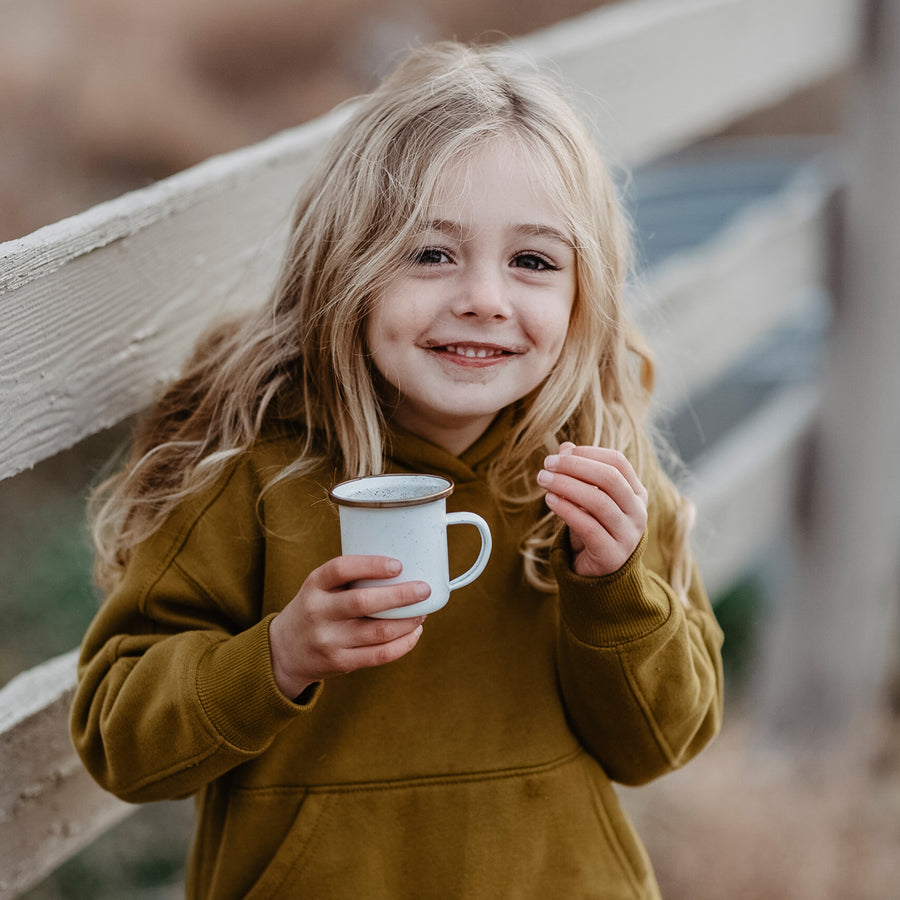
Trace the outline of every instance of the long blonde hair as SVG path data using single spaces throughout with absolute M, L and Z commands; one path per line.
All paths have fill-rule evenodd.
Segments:
M 327 456 L 346 478 L 383 470 L 385 420 L 365 342 L 365 321 L 382 291 L 409 258 L 446 165 L 492 140 L 515 141 L 543 164 L 544 185 L 563 214 L 577 249 L 577 292 L 566 342 L 554 371 L 523 404 L 512 435 L 493 462 L 488 477 L 495 494 L 509 509 L 536 502 L 542 494 L 534 482 L 534 460 L 564 440 L 618 448 L 629 457 L 649 490 L 668 490 L 682 510 L 689 509 L 663 476 L 645 423 L 653 371 L 648 352 L 626 317 L 622 293 L 629 266 L 628 230 L 612 183 L 588 133 L 556 87 L 502 50 L 445 42 L 414 50 L 375 92 L 362 100 L 300 192 L 289 250 L 271 301 L 240 319 L 215 327 L 201 340 L 178 381 L 168 389 L 136 433 L 125 468 L 101 486 L 95 497 L 94 529 L 97 583 L 108 589 L 118 581 L 135 545 L 154 531 L 177 504 L 203 489 L 264 433 L 288 429 L 303 442 L 297 458 L 275 481 L 301 474 Z M 522 540 L 527 580 L 545 590 L 554 587 L 546 565 L 556 525 L 548 512 Z M 673 584 L 683 595 L 688 576 L 687 515 L 665 544 Z

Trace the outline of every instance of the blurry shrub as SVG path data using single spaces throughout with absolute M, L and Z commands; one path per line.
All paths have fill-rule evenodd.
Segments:
M 86 520 L 86 501 L 92 484 L 119 445 L 129 425 L 99 434 L 21 474 L 0 483 L 0 586 L 0 615 L 5 625 L 0 638 L 0 685 L 14 675 L 77 646 L 99 603 L 91 579 L 92 553 Z
M 756 651 L 757 633 L 765 598 L 764 588 L 759 577 L 751 573 L 739 581 L 715 601 L 715 611 L 717 619 L 725 634 L 725 640 L 722 653 L 725 672 L 726 687 L 731 695 L 736 696 L 742 694 L 752 673 L 752 667 Z

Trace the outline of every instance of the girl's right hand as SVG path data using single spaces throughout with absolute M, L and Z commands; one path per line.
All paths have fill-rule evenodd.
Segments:
M 378 586 L 354 587 L 356 580 L 396 577 L 401 569 L 399 561 L 381 556 L 339 556 L 311 572 L 296 595 L 270 623 L 270 650 L 274 677 L 279 688 L 286 697 L 294 699 L 308 686 L 328 676 L 381 665 L 399 659 L 413 648 L 421 635 L 424 616 L 401 619 L 370 618 L 373 614 L 400 606 L 411 605 L 428 598 L 430 587 L 422 581 Z

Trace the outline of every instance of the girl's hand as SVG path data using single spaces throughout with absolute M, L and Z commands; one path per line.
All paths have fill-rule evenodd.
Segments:
M 400 562 L 380 556 L 339 556 L 315 569 L 304 582 L 297 594 L 272 621 L 270 627 L 270 648 L 274 676 L 279 689 L 289 698 L 294 699 L 309 685 L 327 676 L 385 664 L 401 657 L 413 648 L 422 632 L 423 615 L 401 620 L 369 618 L 375 613 L 420 602 L 431 593 L 425 582 L 410 582 L 381 586 L 353 587 L 357 580 L 395 577 L 400 573 Z
M 547 490 L 546 503 L 569 526 L 574 557 L 573 570 L 580 575 L 602 576 L 615 572 L 627 561 L 638 545 L 647 524 L 648 494 L 625 456 L 617 451 L 590 446 L 578 447 L 568 442 L 561 445 L 559 453 L 547 457 L 537 477 L 538 483 Z

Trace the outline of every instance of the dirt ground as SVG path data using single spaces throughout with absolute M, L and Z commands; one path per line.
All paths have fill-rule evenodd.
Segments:
M 738 716 L 706 751 L 684 769 L 647 786 L 622 792 L 623 799 L 648 847 L 665 900 L 895 900 L 900 897 L 900 719 L 881 721 L 865 730 L 873 736 L 864 749 L 837 749 L 809 754 L 787 748 L 760 747 L 750 722 Z

